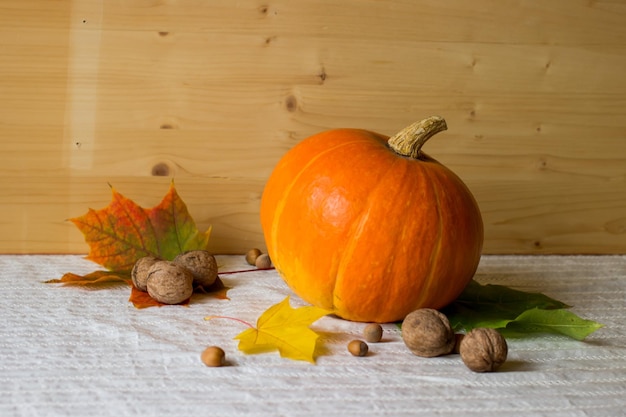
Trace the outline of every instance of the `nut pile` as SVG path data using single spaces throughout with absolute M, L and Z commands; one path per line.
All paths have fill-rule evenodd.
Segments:
M 363 335 L 364 341 L 357 339 L 350 341 L 347 346 L 348 351 L 354 356 L 362 357 L 367 355 L 369 351 L 369 346 L 366 342 L 373 343 L 379 343 L 382 339 L 383 333 L 383 329 L 381 325 L 377 323 L 370 323 L 364 327 L 363 331 Z
M 194 250 L 180 254 L 172 262 L 153 257 L 145 257 L 138 260 L 131 271 L 131 279 L 136 288 L 149 294 L 156 301 L 166 304 L 179 304 L 190 298 L 193 292 L 194 286 L 208 287 L 214 283 L 218 277 L 217 270 L 217 264 L 214 256 L 203 250 Z
M 268 254 L 264 254 L 261 250 L 257 248 L 253 248 L 248 251 L 245 256 L 245 259 L 248 264 L 254 266 L 259 269 L 268 269 L 272 267 L 272 263 L 270 258 Z
M 464 335 L 459 334 L 455 335 L 446 316 L 437 310 L 424 308 L 408 314 L 402 324 L 402 338 L 407 347 L 416 355 L 424 357 L 432 357 L 454 353 L 460 353 L 463 363 L 471 370 L 475 372 L 492 372 L 498 369 L 506 360 L 508 352 L 508 347 L 505 339 L 496 329 L 477 328 Z

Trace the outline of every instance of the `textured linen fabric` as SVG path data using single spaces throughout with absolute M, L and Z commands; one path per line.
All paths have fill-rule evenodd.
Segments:
M 573 312 L 606 325 L 582 342 L 554 335 L 509 339 L 509 359 L 497 373 L 481 374 L 470 372 L 456 355 L 428 359 L 413 356 L 404 345 L 397 325 L 386 324 L 383 342 L 371 345 L 368 357 L 353 357 L 347 352 L 346 343 L 360 336 L 364 325 L 325 316 L 312 326 L 321 334 L 320 353 L 316 364 L 280 358 L 278 353 L 246 355 L 238 351 L 235 336 L 247 327 L 228 319 L 203 320 L 208 315 L 230 316 L 254 323 L 261 313 L 290 294 L 293 307 L 305 304 L 289 290 L 274 270 L 220 275 L 229 289 L 227 301 L 203 296 L 192 300 L 190 307 L 174 306 L 137 310 L 128 301 L 129 287 L 114 287 L 96 291 L 42 283 L 66 272 L 87 273 L 98 267 L 79 256 L 0 255 L 0 416 L 431 416 L 618 416 L 626 414 L 626 332 L 625 328 L 626 256 L 483 256 L 476 277 L 478 282 L 500 284 L 527 291 L 543 292 L 572 306 Z M 228 366 L 208 369 L 200 361 L 200 352 L 208 345 L 219 345 L 226 351 Z M 241 256 L 219 256 L 220 272 L 249 269 Z

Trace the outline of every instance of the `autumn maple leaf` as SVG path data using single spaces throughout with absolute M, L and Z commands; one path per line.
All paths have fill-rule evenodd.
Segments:
M 269 308 L 258 318 L 256 328 L 248 324 L 249 328 L 235 337 L 239 342 L 238 348 L 245 353 L 250 354 L 263 353 L 278 350 L 281 356 L 290 359 L 315 362 L 315 349 L 319 335 L 309 327 L 313 323 L 322 317 L 330 313 L 330 311 L 312 306 L 305 306 L 293 309 L 289 303 L 289 296 L 281 302 Z M 204 319 L 208 320 L 220 317 L 210 316 Z
M 82 216 L 69 219 L 83 234 L 90 250 L 86 258 L 106 268 L 106 271 L 96 271 L 83 276 L 67 272 L 61 279 L 46 281 L 50 283 L 62 283 L 68 285 L 87 285 L 91 286 L 119 282 L 130 284 L 130 272 L 137 259 L 146 256 L 153 256 L 170 261 L 181 253 L 191 250 L 206 250 L 209 240 L 210 229 L 204 233 L 199 232 L 183 201 L 179 196 L 172 181 L 167 194 L 158 205 L 150 209 L 144 209 L 112 188 L 112 200 L 108 206 L 99 210 L 90 209 Z
M 185 251 L 198 249 L 205 250 L 208 244 L 210 230 L 205 233 L 200 233 L 185 204 L 177 193 L 172 182 L 168 192 L 158 205 L 150 209 L 144 209 L 112 188 L 112 201 L 106 208 L 99 210 L 90 209 L 85 215 L 70 219 L 84 235 L 90 249 L 87 259 L 96 262 L 109 270 L 120 271 L 130 271 L 137 259 L 146 256 L 153 256 L 168 260 Z

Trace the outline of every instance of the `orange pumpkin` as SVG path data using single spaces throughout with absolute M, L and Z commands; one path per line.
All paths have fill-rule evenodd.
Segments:
M 431 117 L 410 126 L 391 138 L 365 130 L 339 129 L 319 133 L 297 144 L 279 161 L 265 187 L 261 204 L 261 223 L 269 255 L 278 272 L 293 291 L 307 302 L 330 311 L 347 320 L 367 322 L 388 322 L 402 320 L 409 312 L 422 307 L 441 308 L 455 299 L 473 277 L 480 259 L 483 239 L 483 224 L 477 203 L 464 183 L 450 170 L 422 152 L 421 147 L 432 135 L 447 128 L 441 117 Z

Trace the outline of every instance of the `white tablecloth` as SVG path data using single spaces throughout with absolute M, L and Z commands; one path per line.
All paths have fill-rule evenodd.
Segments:
M 386 333 L 383 343 L 371 344 L 369 357 L 352 357 L 346 350 L 347 341 L 360 336 L 363 325 L 325 316 L 312 327 L 322 335 L 322 344 L 326 350 L 315 365 L 281 358 L 277 353 L 246 355 L 238 351 L 235 336 L 246 328 L 233 320 L 203 320 L 208 315 L 233 316 L 253 323 L 264 310 L 292 294 L 292 306 L 304 305 L 272 270 L 222 276 L 231 300 L 204 298 L 187 307 L 175 306 L 137 310 L 128 302 L 129 288 L 121 287 L 95 291 L 41 283 L 66 272 L 87 273 L 98 267 L 79 256 L 28 256 L 0 256 L 0 416 L 368 416 L 543 416 L 626 416 L 626 256 L 483 256 L 476 278 L 479 282 L 501 284 L 528 291 L 540 291 L 573 306 L 572 312 L 607 325 L 582 342 L 558 336 L 538 336 L 509 340 L 509 359 L 499 372 L 481 375 L 468 370 L 457 355 L 426 359 L 414 356 L 405 348 L 396 325 L 384 325 Z M 219 345 L 225 349 L 229 366 L 208 369 L 200 362 L 200 354 L 206 345 Z M 240 256 L 219 256 L 220 272 L 248 268 Z

